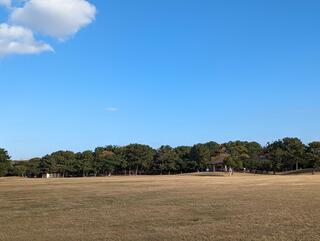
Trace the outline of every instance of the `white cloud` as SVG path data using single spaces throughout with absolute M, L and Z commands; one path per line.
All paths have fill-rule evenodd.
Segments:
M 0 5 L 7 6 L 5 7 L 10 7 L 11 5 L 11 0 L 0 0 Z
M 95 19 L 96 7 L 85 0 L 28 0 L 23 7 L 17 8 L 14 9 L 10 16 L 10 22 L 16 25 L 20 25 L 42 34 L 62 39 L 64 39 L 73 35 L 78 32 L 81 28 L 91 23 Z
M 49 45 L 45 43 L 36 41 L 31 30 L 18 26 L 11 26 L 7 24 L 0 24 L 0 56 L 4 56 L 14 54 L 34 54 L 43 52 L 48 51 L 53 51 L 53 48 Z
M 118 108 L 112 107 L 108 107 L 107 110 L 109 112 L 114 112 L 118 111 Z
M 63 40 L 75 34 L 83 27 L 89 24 L 95 19 L 96 11 L 96 7 L 86 0 L 18 0 L 14 1 L 10 0 L 0 0 L 0 7 L 3 6 L 7 7 L 9 11 L 9 19 L 7 23 L 0 24 L 0 56 L 3 56 L 13 54 L 30 54 L 39 53 L 47 51 L 53 51 L 53 48 L 49 45 L 41 41 L 36 40 L 33 33 L 37 33 L 57 38 Z

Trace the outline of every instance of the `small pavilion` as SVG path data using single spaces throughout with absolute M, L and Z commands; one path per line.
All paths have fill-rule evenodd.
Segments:
M 218 155 L 214 156 L 211 157 L 211 160 L 209 164 L 212 165 L 212 171 L 215 172 L 216 172 L 216 170 L 227 172 L 227 165 L 226 167 L 225 162 L 226 158 L 230 156 L 229 154 L 225 153 L 219 153 Z

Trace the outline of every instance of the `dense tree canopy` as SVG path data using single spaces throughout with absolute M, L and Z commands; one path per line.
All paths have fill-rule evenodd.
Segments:
M 129 171 L 130 173 L 133 169 L 134 170 L 136 175 L 139 173 L 147 171 L 152 165 L 152 162 L 155 151 L 149 146 L 145 145 L 137 144 L 131 144 L 123 148 L 123 156 L 126 161 L 128 164 Z
M 10 158 L 10 157 L 5 149 L 0 149 L 0 176 L 4 176 L 7 175 L 7 174 L 9 170 L 11 165 Z
M 192 160 L 194 164 L 193 164 L 197 171 L 199 171 L 203 170 L 207 168 L 210 161 L 210 151 L 209 147 L 205 144 L 196 144 L 191 148 L 190 155 L 190 160 Z
M 235 141 L 219 144 L 215 142 L 210 142 L 202 144 L 197 144 L 193 146 L 181 146 L 174 148 L 168 145 L 162 146 L 156 150 L 147 145 L 136 144 L 132 144 L 125 146 L 112 146 L 98 147 L 93 151 L 89 150 L 82 152 L 76 153 L 69 151 L 58 151 L 40 158 L 35 158 L 28 161 L 17 161 L 11 162 L 8 154 L 6 150 L 0 148 L 0 176 L 11 175 L 33 177 L 40 177 L 44 174 L 49 173 L 53 173 L 60 177 L 83 176 L 129 175 L 152 174 L 171 174 L 204 171 L 208 169 L 213 170 L 214 159 L 219 156 L 223 156 L 223 165 L 227 166 L 239 171 L 257 172 L 261 173 L 289 171 L 304 168 L 309 168 L 315 171 L 320 168 L 320 142 L 313 142 L 308 145 L 303 144 L 298 138 L 286 138 L 269 143 L 264 148 L 258 142 Z
M 154 169 L 156 173 L 159 172 L 162 174 L 165 173 L 169 174 L 176 171 L 178 167 L 178 163 L 177 162 L 179 159 L 179 157 L 177 153 L 172 147 L 168 146 L 161 146 L 157 151 L 154 160 Z
M 306 153 L 307 161 L 313 170 L 318 169 L 320 168 L 320 142 L 311 142 L 307 148 Z

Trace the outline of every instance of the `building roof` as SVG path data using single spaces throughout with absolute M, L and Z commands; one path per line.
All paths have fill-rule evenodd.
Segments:
M 211 157 L 211 161 L 210 164 L 215 165 L 224 164 L 225 159 L 231 155 L 226 153 L 222 153 L 216 156 Z

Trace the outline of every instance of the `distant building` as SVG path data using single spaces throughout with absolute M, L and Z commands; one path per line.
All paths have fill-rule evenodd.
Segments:
M 215 172 L 218 170 L 218 171 L 222 171 L 227 172 L 227 165 L 226 167 L 225 162 L 226 158 L 230 156 L 229 154 L 225 153 L 218 153 L 218 155 L 214 156 L 211 157 L 211 162 L 208 164 L 212 165 L 212 171 Z

